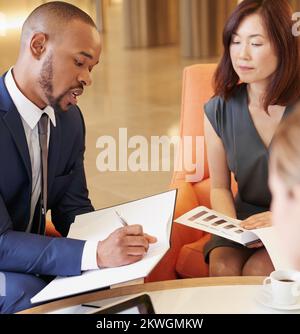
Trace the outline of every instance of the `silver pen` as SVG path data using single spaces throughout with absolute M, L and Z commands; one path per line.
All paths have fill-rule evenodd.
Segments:
M 129 225 L 125 218 L 120 215 L 118 211 L 115 210 L 115 212 L 119 219 L 121 223 L 124 227 Z

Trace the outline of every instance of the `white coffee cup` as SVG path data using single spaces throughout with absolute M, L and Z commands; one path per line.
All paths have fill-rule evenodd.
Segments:
M 266 285 L 270 284 L 271 286 L 272 301 L 277 304 L 284 305 L 292 305 L 297 303 L 300 292 L 300 272 L 295 271 L 291 270 L 276 270 L 271 273 L 269 277 L 265 278 L 263 284 Z

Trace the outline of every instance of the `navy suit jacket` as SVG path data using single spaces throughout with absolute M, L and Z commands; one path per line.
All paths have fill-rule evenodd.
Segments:
M 53 238 L 24 232 L 29 223 L 32 182 L 31 162 L 27 143 L 21 118 L 5 86 L 4 77 L 0 77 L 0 271 L 7 271 L 51 275 L 78 275 L 81 271 L 81 261 L 84 241 L 61 238 Z M 48 163 L 48 201 L 47 208 L 51 210 L 53 222 L 57 230 L 65 236 L 76 215 L 92 211 L 93 207 L 88 197 L 83 161 L 85 148 L 85 129 L 82 115 L 78 107 L 73 106 L 66 112 L 56 112 L 56 128 L 51 123 Z

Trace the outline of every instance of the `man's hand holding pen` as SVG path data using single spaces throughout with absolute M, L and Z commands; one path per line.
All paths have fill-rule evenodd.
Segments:
M 104 240 L 98 242 L 97 257 L 97 261 L 99 268 L 122 266 L 136 262 L 142 259 L 147 252 L 150 244 L 157 241 L 156 237 L 144 233 L 141 225 L 129 225 L 125 219 L 116 212 L 119 218 L 122 223 L 123 227 L 116 230 L 112 233 Z

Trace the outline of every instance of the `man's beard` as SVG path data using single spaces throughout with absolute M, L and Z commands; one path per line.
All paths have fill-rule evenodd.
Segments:
M 63 111 L 61 104 L 62 98 L 66 95 L 67 91 L 56 98 L 53 95 L 53 58 L 52 54 L 50 54 L 43 64 L 41 69 L 40 76 L 38 81 L 42 90 L 48 101 L 50 106 L 54 108 L 55 111 Z

